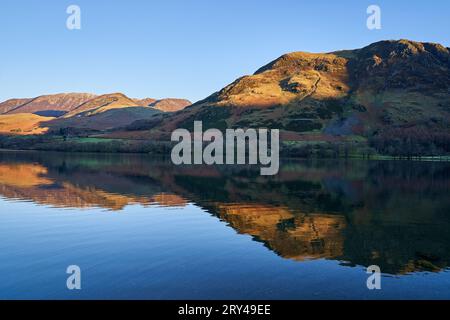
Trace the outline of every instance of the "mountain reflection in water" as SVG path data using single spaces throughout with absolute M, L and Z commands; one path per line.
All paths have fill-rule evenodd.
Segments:
M 366 161 L 355 160 L 284 161 L 278 176 L 264 177 L 259 175 L 259 168 L 236 166 L 173 166 L 167 161 L 158 161 L 143 155 L 100 155 L 23 152 L 1 152 L 0 157 L 0 195 L 12 201 L 22 200 L 55 207 L 79 208 L 100 207 L 118 213 L 127 205 L 184 207 L 191 202 L 225 222 L 239 233 L 250 235 L 281 257 L 298 261 L 323 258 L 341 261 L 342 266 L 379 265 L 384 273 L 397 274 L 426 271 L 438 272 L 448 268 L 450 258 L 450 163 L 438 162 Z

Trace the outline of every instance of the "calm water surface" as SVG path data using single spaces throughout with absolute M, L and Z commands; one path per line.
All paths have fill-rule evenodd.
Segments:
M 260 177 L 259 168 L 243 167 L 174 166 L 145 155 L 96 155 L 20 152 L 1 152 L 0 157 L 0 299 L 347 299 L 424 299 L 450 299 L 450 163 L 383 161 L 284 161 L 278 176 Z M 70 292 L 66 287 L 66 267 L 77 264 L 82 269 L 82 290 Z M 382 290 L 371 291 L 366 288 L 366 267 L 377 264 L 383 272 Z

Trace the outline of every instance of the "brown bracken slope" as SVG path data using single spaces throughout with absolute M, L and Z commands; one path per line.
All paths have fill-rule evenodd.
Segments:
M 281 130 L 283 141 L 330 141 L 341 139 L 369 140 L 385 152 L 398 147 L 392 140 L 393 135 L 400 138 L 401 149 L 408 139 L 420 140 L 418 148 L 422 148 L 422 144 L 433 142 L 435 149 L 450 151 L 450 49 L 438 44 L 405 40 L 377 42 L 361 49 L 319 54 L 300 52 L 286 54 L 264 66 L 251 75 L 242 77 L 217 92 L 185 109 L 147 127 L 150 135 L 168 138 L 174 128 L 192 129 L 194 120 L 203 120 L 203 128 L 272 128 Z

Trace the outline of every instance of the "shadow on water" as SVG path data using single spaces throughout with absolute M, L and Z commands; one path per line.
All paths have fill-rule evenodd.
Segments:
M 2 152 L 0 156 L 0 194 L 7 199 L 32 201 L 37 204 L 73 208 L 99 207 L 118 212 L 130 204 L 185 207 L 188 203 L 193 203 L 226 223 L 239 233 L 250 235 L 279 256 L 299 261 L 322 258 L 342 261 L 342 266 L 379 265 L 384 273 L 397 274 L 426 271 L 437 272 L 448 268 L 450 257 L 450 163 L 346 160 L 284 161 L 279 174 L 272 177 L 259 176 L 259 168 L 236 166 L 174 166 L 166 161 L 160 161 L 144 155 L 71 154 L 26 152 Z

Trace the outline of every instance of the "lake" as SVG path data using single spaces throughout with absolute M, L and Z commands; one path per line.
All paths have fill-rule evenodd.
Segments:
M 175 166 L 147 155 L 120 155 L 23 152 L 0 152 L 0 299 L 450 299 L 450 162 L 339 160 L 283 160 L 277 176 L 259 176 L 259 166 Z M 367 266 L 376 265 L 382 270 L 381 290 L 368 290 L 367 285 Z M 75 264 L 81 268 L 81 290 L 68 290 L 66 268 Z

